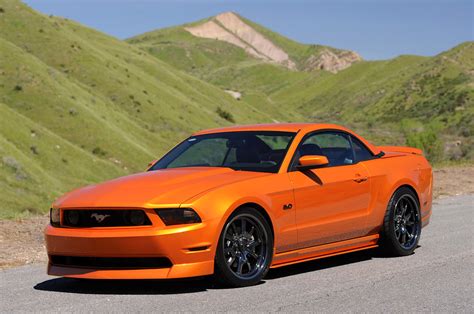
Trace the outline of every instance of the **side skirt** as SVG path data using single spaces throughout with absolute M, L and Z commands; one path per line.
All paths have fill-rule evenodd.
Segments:
M 306 248 L 275 254 L 271 268 L 276 268 L 301 262 L 313 260 L 348 253 L 373 248 L 378 247 L 379 234 L 373 235 L 337 242 Z

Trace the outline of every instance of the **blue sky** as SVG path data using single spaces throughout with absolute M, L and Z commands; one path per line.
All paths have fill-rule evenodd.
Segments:
M 286 1 L 252 0 L 136 0 L 25 0 L 28 5 L 44 13 L 67 17 L 119 38 L 125 38 L 155 29 L 190 22 L 226 11 L 234 11 L 277 32 L 300 42 L 321 44 L 358 51 L 366 59 L 387 59 L 401 54 L 434 55 L 450 48 L 464 41 L 474 40 L 474 0 L 320 0 L 313 1 L 305 0 Z

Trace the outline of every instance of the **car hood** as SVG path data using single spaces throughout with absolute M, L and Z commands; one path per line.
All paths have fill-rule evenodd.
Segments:
M 236 182 L 270 174 L 265 173 L 242 171 L 236 171 L 229 168 L 197 167 L 191 168 L 180 168 L 151 171 L 122 177 L 99 184 L 78 189 L 68 193 L 56 200 L 53 206 L 59 208 L 98 207 L 149 207 L 178 206 L 193 197 L 206 191 Z

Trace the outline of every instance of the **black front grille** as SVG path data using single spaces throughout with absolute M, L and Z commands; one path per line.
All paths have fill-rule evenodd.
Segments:
M 63 216 L 61 224 L 62 226 L 73 227 L 106 227 L 129 226 L 134 226 L 151 225 L 151 221 L 143 210 L 136 209 L 126 210 L 106 210 L 98 209 L 94 210 L 88 209 L 80 209 L 76 210 L 63 210 Z
M 106 269 L 144 269 L 151 268 L 155 269 L 158 268 L 170 268 L 172 265 L 171 261 L 165 257 L 92 257 L 68 256 L 50 255 L 50 263 L 55 266 L 59 266 L 83 268 Z

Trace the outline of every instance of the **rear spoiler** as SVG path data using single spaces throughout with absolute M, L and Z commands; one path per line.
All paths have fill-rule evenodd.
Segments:
M 377 148 L 381 151 L 386 152 L 384 153 L 391 152 L 403 153 L 419 155 L 423 155 L 423 151 L 420 149 L 412 147 L 400 146 L 378 146 Z

